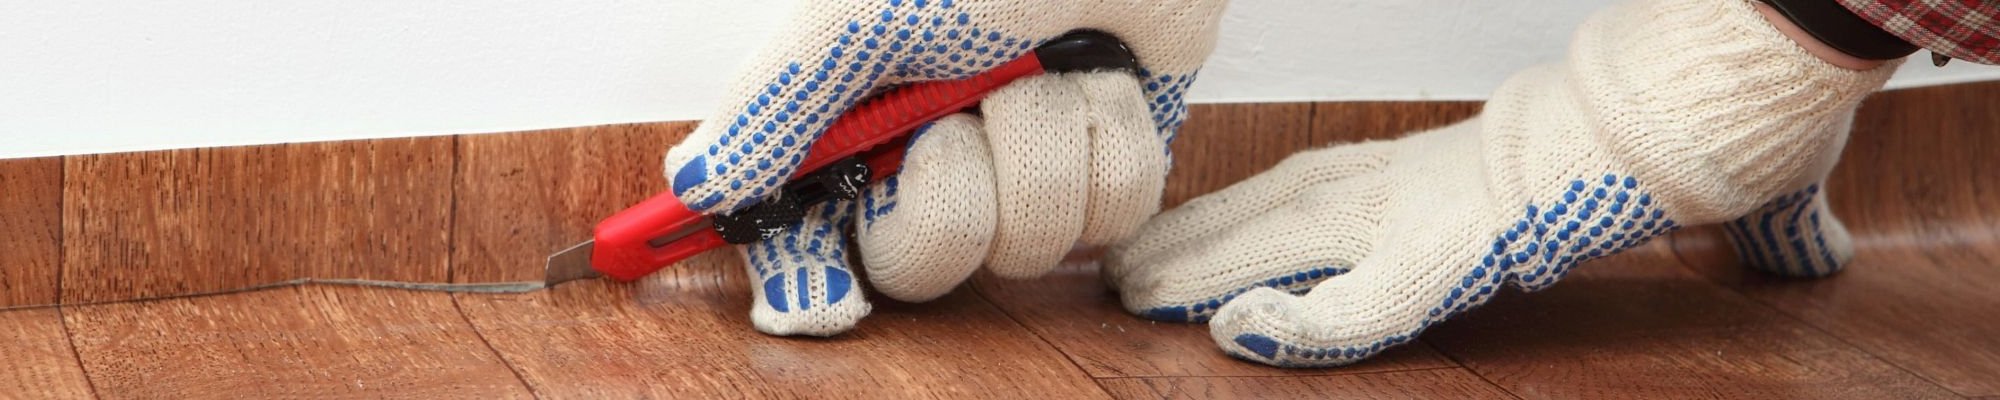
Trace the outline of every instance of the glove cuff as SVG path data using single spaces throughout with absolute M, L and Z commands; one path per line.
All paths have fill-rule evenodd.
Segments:
M 1715 222 L 1743 214 L 1786 190 L 1796 189 L 1801 178 L 1838 156 L 1852 112 L 1862 99 L 1883 85 L 1900 62 L 1865 71 L 1851 71 L 1821 61 L 1768 24 L 1747 0 L 1640 0 L 1595 15 L 1579 29 L 1566 66 L 1529 71 L 1506 83 L 1487 107 L 1495 122 L 1487 140 L 1503 163 L 1515 158 L 1518 171 L 1495 171 L 1500 185 L 1527 184 L 1525 177 L 1562 180 L 1610 172 L 1628 174 L 1646 182 L 1687 223 Z M 1534 136 L 1520 139 L 1497 138 L 1508 135 Z

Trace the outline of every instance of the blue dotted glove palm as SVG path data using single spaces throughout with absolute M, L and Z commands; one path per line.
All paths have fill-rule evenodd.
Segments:
M 918 131 L 899 175 L 870 186 L 859 200 L 830 202 L 810 210 L 804 223 L 740 249 L 756 283 L 752 319 L 761 332 L 783 335 L 832 335 L 851 329 L 869 310 L 848 260 L 861 258 L 876 289 L 900 300 L 923 301 L 945 294 L 983 264 L 1007 277 L 1032 277 L 1048 271 L 1076 243 L 1107 244 L 1130 235 L 1156 209 L 1166 169 L 1166 147 L 1185 114 L 1183 93 L 1212 47 L 1223 0 L 1137 1 L 918 0 L 832 0 L 804 2 L 791 27 L 738 80 L 735 99 L 667 154 L 667 171 L 675 193 L 692 209 L 707 213 L 728 212 L 772 194 L 792 175 L 813 141 L 843 112 L 879 89 L 902 83 L 970 77 L 1025 54 L 1043 42 L 1079 28 L 1107 32 L 1127 43 L 1142 65 L 1141 73 L 1086 73 L 1027 77 L 991 94 L 981 105 L 981 115 L 952 115 Z M 856 232 L 852 248 L 843 230 L 852 224 Z

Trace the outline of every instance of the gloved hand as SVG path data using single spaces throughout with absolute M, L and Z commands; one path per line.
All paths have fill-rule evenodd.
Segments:
M 1162 214 L 1110 254 L 1106 272 L 1130 311 L 1158 320 L 1210 321 L 1213 339 L 1232 356 L 1279 366 L 1328 366 L 1352 363 L 1414 338 L 1426 327 L 1489 301 L 1505 284 L 1531 291 L 1550 286 L 1582 262 L 1612 254 L 1680 226 L 1728 221 L 1775 203 L 1797 221 L 1798 199 L 1815 193 L 1809 188 L 1831 168 L 1858 102 L 1885 82 L 1897 64 L 1855 72 L 1823 63 L 1774 29 L 1744 0 L 1639 0 L 1599 13 L 1579 29 L 1567 64 L 1531 69 L 1512 78 L 1492 97 L 1480 118 L 1393 141 L 1356 144 L 1300 153 L 1256 177 Z
M 898 176 L 872 185 L 858 201 L 833 201 L 811 210 L 803 224 L 741 249 L 755 284 L 752 318 L 759 331 L 781 335 L 832 335 L 851 329 L 870 309 L 855 285 L 843 229 L 853 223 L 867 276 L 885 294 L 906 301 L 929 300 L 949 291 L 983 263 L 1005 277 L 1031 277 L 1052 269 L 1074 243 L 1106 244 L 1126 236 L 1156 211 L 1166 168 L 1166 147 L 1185 114 L 1183 93 L 1212 47 L 1223 0 L 1130 1 L 932 0 L 830 0 L 804 2 L 790 27 L 737 82 L 735 99 L 667 154 L 667 172 L 676 195 L 692 209 L 706 213 L 725 212 L 753 203 L 783 185 L 815 138 L 843 112 L 878 89 L 901 83 L 970 77 L 1024 54 L 1044 41 L 1084 27 L 1107 32 L 1128 44 L 1143 68 L 1139 73 L 1089 73 L 1025 78 L 988 96 L 980 107 L 982 117 L 957 114 L 919 130 Z

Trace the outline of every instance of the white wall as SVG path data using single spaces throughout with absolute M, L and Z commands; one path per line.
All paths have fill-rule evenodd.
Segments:
M 504 131 L 623 122 L 700 119 L 714 106 L 731 71 L 779 27 L 793 1 L 606 0 L 583 2 L 532 0 L 201 0 L 155 1 L 103 0 L 41 1 L 0 1 L 0 158 L 230 145 Z M 1558 57 L 1570 31 L 1589 12 L 1613 0 L 1497 1 L 1238 0 L 1231 6 L 1220 49 L 1193 94 L 1201 102 L 1481 98 L 1513 70 Z M 1974 68 L 1959 62 L 1955 68 L 1912 67 L 1893 84 L 1897 87 L 2000 78 L 2000 68 Z

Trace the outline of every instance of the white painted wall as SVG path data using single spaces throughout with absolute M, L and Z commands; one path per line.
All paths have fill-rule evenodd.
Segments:
M 195 147 L 504 131 L 624 122 L 701 119 L 718 101 L 728 77 L 756 46 L 774 34 L 794 1 L 605 0 L 585 2 L 534 0 L 199 0 L 153 1 L 105 0 L 35 1 L 0 1 L 0 158 Z M 1193 94 L 1199 102 L 1327 100 L 1479 99 L 1513 70 L 1559 57 L 1569 32 L 1586 14 L 1614 0 L 1487 1 L 1239 0 L 1231 5 L 1220 48 Z M 1963 63 L 1941 70 L 1912 63 L 1893 85 L 1898 87 L 2000 78 L 2000 68 L 1978 68 Z

